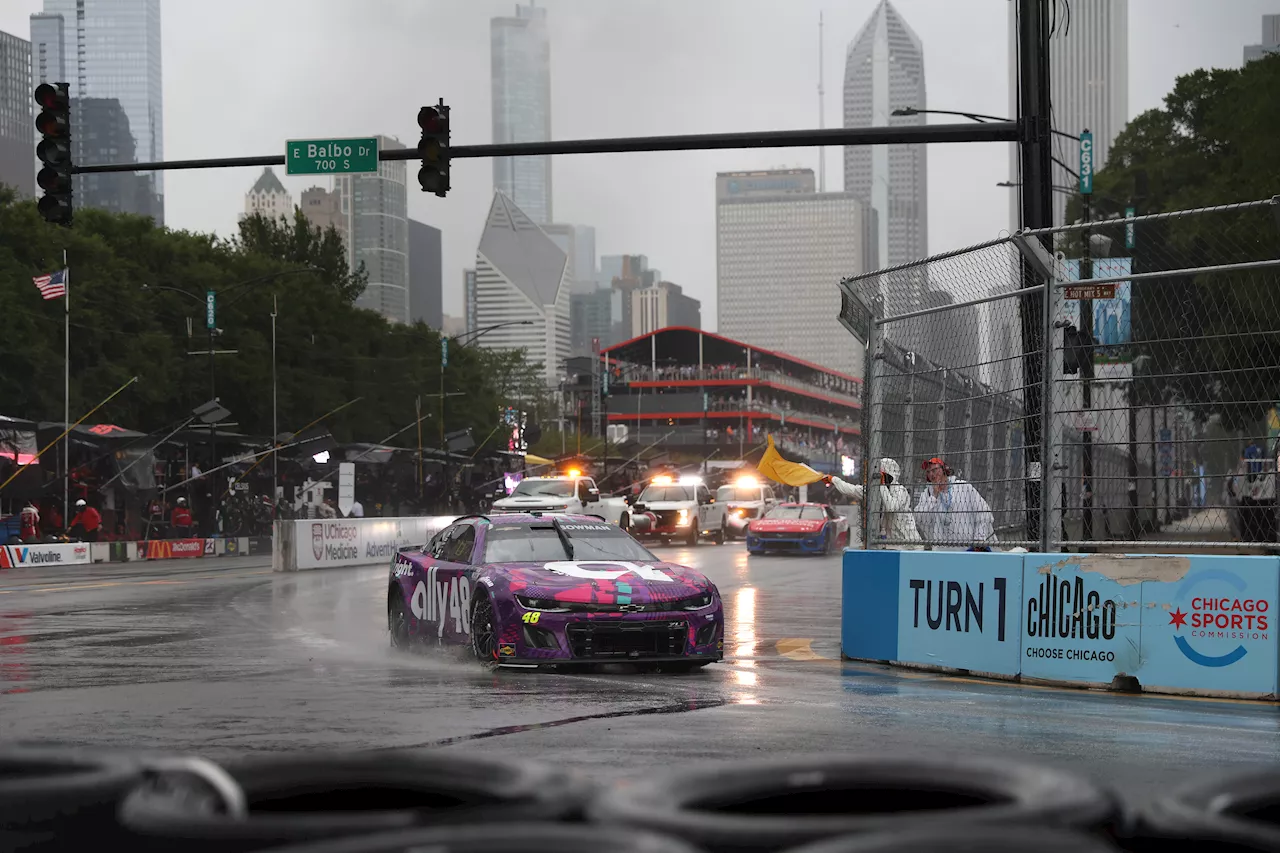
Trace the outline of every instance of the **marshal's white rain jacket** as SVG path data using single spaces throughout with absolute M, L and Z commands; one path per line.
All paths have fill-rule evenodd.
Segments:
M 912 513 L 910 493 L 900 482 L 900 467 L 896 461 L 886 457 L 879 461 L 878 470 L 893 477 L 894 482 L 888 485 L 880 485 L 881 538 L 895 542 L 890 547 L 901 550 L 921 550 L 921 545 L 904 543 L 920 543 L 921 539 Z M 851 483 L 833 475 L 830 480 L 838 492 L 860 503 L 864 497 L 864 486 Z
M 994 548 L 997 543 L 993 527 L 993 515 L 988 504 L 975 487 L 962 479 L 950 476 L 946 490 L 936 496 L 932 487 L 927 485 L 918 500 L 915 509 L 916 522 L 924 539 L 935 546 L 954 547 L 986 546 Z

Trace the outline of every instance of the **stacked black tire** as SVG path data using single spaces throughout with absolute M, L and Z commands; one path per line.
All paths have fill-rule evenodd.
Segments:
M 0 749 L 0 850 L 285 851 L 296 853 L 364 853 L 423 850 L 439 853 L 574 853 L 599 850 L 623 853 L 792 852 L 797 853 L 1005 853 L 1101 853 L 1105 851 L 1280 850 L 1280 772 L 1249 774 L 1197 786 L 1127 812 L 1113 794 L 1068 772 L 1002 761 L 942 756 L 928 760 L 857 756 L 737 763 L 598 787 L 575 775 L 524 763 L 411 750 L 329 755 L 279 756 L 218 765 L 196 759 L 122 755 L 55 748 Z

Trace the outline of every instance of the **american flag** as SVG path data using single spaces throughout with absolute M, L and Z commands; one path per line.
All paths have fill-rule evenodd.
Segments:
M 49 275 L 34 277 L 33 281 L 45 300 L 57 299 L 66 295 L 67 270 L 64 269 Z

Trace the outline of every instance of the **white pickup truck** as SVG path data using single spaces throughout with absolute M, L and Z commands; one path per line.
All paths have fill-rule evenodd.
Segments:
M 600 516 L 606 521 L 627 529 L 630 525 L 630 509 L 624 498 L 602 497 L 593 479 L 588 476 L 564 476 L 528 477 L 517 484 L 510 496 L 494 501 L 491 513 L 496 514 L 523 512 L 576 513 Z

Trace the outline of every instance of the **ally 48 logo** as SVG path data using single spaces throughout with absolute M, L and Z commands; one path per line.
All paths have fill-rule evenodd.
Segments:
M 1187 659 L 1203 667 L 1225 667 L 1243 659 L 1254 644 L 1268 641 L 1271 630 L 1271 601 L 1251 592 L 1245 579 L 1232 572 L 1215 568 L 1197 572 L 1179 583 L 1168 615 L 1175 645 Z

